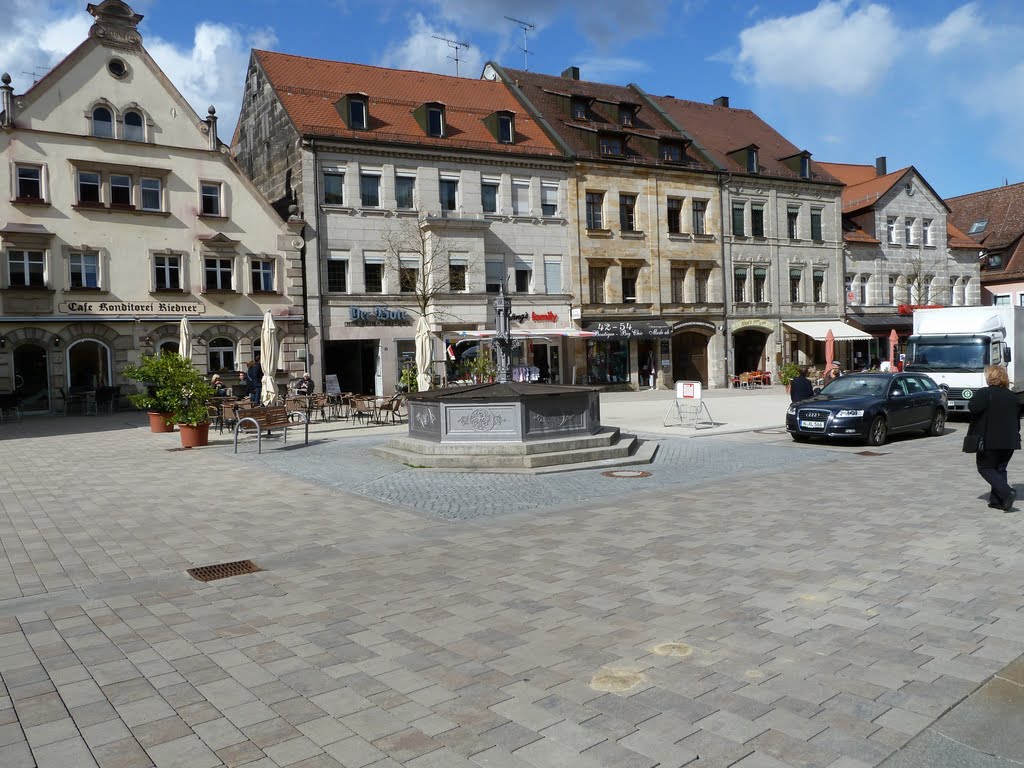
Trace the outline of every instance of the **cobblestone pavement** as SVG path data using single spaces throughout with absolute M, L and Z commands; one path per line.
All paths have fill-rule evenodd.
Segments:
M 956 436 L 898 441 L 866 457 L 847 447 L 796 446 L 780 433 L 667 441 L 649 479 L 615 480 L 579 475 L 510 478 L 410 470 L 369 459 L 363 437 L 235 459 L 227 448 L 173 452 L 175 436 L 150 435 L 127 418 L 4 424 L 0 439 L 0 766 L 229 767 L 503 768 L 700 766 L 861 768 L 878 764 L 1024 650 L 1022 513 L 1006 515 L 986 509 L 981 485 Z M 252 556 L 264 571 L 204 585 L 181 573 L 188 566 Z M 504 501 L 471 520 L 447 520 L 435 501 L 445 488 L 476 506 L 491 492 Z M 322 467 L 348 479 L 307 480 Z

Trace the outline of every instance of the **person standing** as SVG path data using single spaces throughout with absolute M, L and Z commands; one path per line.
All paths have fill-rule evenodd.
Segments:
M 249 396 L 252 403 L 257 405 L 260 403 L 262 386 L 263 370 L 259 360 L 250 361 L 247 369 L 246 376 L 247 383 L 249 390 Z
M 806 367 L 801 367 L 799 371 L 798 375 L 791 380 L 790 387 L 791 402 L 797 402 L 808 399 L 814 396 L 813 385 L 807 375 L 807 371 Z
M 1016 490 L 1008 483 L 1007 467 L 1015 450 L 1021 448 L 1020 427 L 1021 403 L 1016 393 L 1010 391 L 1007 371 L 1003 366 L 990 365 L 985 367 L 984 373 L 987 386 L 975 392 L 973 398 L 967 402 L 971 418 L 968 435 L 978 435 L 980 442 L 976 456 L 977 471 L 990 486 L 989 507 L 1010 511 L 1016 497 Z

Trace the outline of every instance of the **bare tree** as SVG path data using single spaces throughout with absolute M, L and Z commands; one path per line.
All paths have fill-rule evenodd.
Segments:
M 453 316 L 447 303 L 439 300 L 454 291 L 462 291 L 466 289 L 468 265 L 450 265 L 451 242 L 428 225 L 425 219 L 407 218 L 383 234 L 388 270 L 399 275 L 399 287 L 402 294 L 414 301 L 420 316 L 427 317 Z
M 930 296 L 930 290 L 926 290 L 935 277 L 944 276 L 948 277 L 948 269 L 944 269 L 947 259 L 939 256 L 930 256 L 922 251 L 914 249 L 907 249 L 901 261 L 894 265 L 898 273 L 903 276 L 906 282 L 908 302 L 912 304 L 922 304 L 927 300 L 936 303 L 938 297 Z

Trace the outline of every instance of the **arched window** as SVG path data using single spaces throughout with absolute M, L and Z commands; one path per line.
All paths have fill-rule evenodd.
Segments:
M 208 346 L 208 369 L 210 373 L 232 371 L 235 365 L 235 349 L 234 344 L 230 339 L 219 337 L 211 341 Z
M 159 347 L 159 354 L 169 353 L 173 353 L 177 354 L 179 350 L 179 342 L 174 340 L 162 342 Z
M 134 141 L 145 141 L 145 127 L 143 115 L 136 111 L 129 111 L 124 114 L 124 139 Z
M 94 109 L 92 116 L 92 134 L 97 137 L 114 138 L 113 121 L 112 111 L 106 107 L 100 106 Z
M 68 375 L 68 385 L 71 390 L 94 390 L 101 386 L 109 385 L 111 378 L 109 347 L 101 341 L 89 339 L 74 342 L 68 347 L 66 360 Z

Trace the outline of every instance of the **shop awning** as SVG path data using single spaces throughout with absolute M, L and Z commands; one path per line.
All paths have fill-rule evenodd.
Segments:
M 553 328 L 551 329 L 511 329 L 511 336 L 515 338 L 569 337 L 592 337 L 598 335 L 592 332 L 580 330 L 575 328 Z M 446 337 L 457 337 L 483 339 L 493 338 L 496 334 L 495 330 L 489 329 L 485 330 L 469 330 L 447 331 L 442 334 Z
M 621 321 L 604 321 L 586 324 L 586 329 L 594 336 L 601 338 L 625 339 L 630 338 L 667 338 L 671 336 L 671 328 L 668 323 L 662 320 L 623 320 Z
M 824 341 L 830 329 L 835 340 L 840 341 L 865 340 L 873 339 L 872 335 L 852 326 L 837 320 L 835 321 L 815 321 L 783 322 L 786 327 L 810 337 L 817 341 Z

